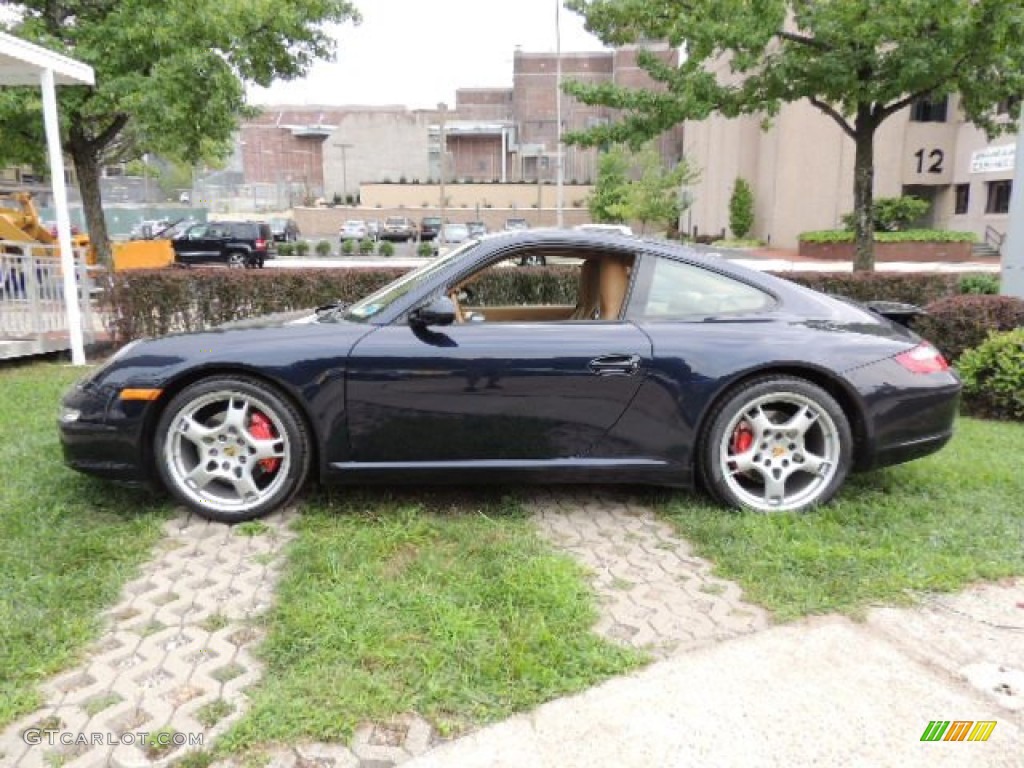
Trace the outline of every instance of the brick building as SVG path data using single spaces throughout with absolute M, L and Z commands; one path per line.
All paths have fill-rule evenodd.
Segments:
M 299 185 L 309 197 L 355 196 L 361 182 L 425 182 L 441 178 L 440 137 L 443 123 L 445 139 L 444 166 L 446 179 L 464 181 L 553 181 L 557 176 L 558 136 L 556 101 L 558 59 L 554 53 L 531 53 L 515 50 L 511 88 L 459 88 L 454 104 L 438 110 L 410 110 L 404 107 L 270 107 L 242 126 L 240 138 L 242 166 L 246 184 Z M 605 82 L 650 87 L 653 83 L 637 65 L 635 46 L 609 51 L 561 54 L 562 81 Z M 589 107 L 562 94 L 562 132 L 581 130 L 609 121 L 614 113 L 606 107 Z M 564 176 L 566 182 L 592 183 L 596 175 L 597 150 L 565 147 Z M 667 163 L 677 161 L 682 155 L 682 128 L 664 135 L 660 146 Z M 663 45 L 647 47 L 675 64 L 678 53 Z

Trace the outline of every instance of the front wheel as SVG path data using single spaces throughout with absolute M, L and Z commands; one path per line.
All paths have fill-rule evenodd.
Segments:
M 227 257 L 227 266 L 230 268 L 247 268 L 250 266 L 247 258 L 245 254 L 241 252 L 230 252 Z
M 201 516 L 221 522 L 238 522 L 264 516 L 287 502 L 300 488 L 308 474 L 311 451 L 307 432 L 296 409 L 267 384 L 248 378 L 213 377 L 188 386 L 170 402 L 159 420 L 154 439 L 154 454 L 159 475 L 164 484 L 175 497 Z
M 700 472 L 708 491 L 724 504 L 762 512 L 799 511 L 828 502 L 843 484 L 853 461 L 853 440 L 849 420 L 833 397 L 820 387 L 805 380 L 786 376 L 769 376 L 750 381 L 727 395 L 714 411 L 699 450 Z

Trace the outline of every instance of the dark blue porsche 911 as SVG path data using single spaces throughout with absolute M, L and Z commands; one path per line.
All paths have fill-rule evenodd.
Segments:
M 74 469 L 115 479 L 160 482 L 183 503 L 212 520 L 239 521 L 263 515 L 287 502 L 311 475 L 325 482 L 624 482 L 684 486 L 698 484 L 723 504 L 766 512 L 803 510 L 831 499 L 850 472 L 904 462 L 935 452 L 950 439 L 961 385 L 938 352 L 911 332 L 870 309 L 674 245 L 606 233 L 532 230 L 474 239 L 351 306 L 326 307 L 303 319 L 132 342 L 70 391 L 63 400 L 60 429 L 66 460 Z M 579 272 L 575 303 L 500 305 L 485 288 L 490 270 L 512 268 L 523 261 L 562 264 Z

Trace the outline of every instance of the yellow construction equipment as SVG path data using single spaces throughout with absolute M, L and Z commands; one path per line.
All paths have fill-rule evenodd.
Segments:
M 59 246 L 56 236 L 42 223 L 30 193 L 24 191 L 0 195 L 0 240 L 15 243 L 37 244 Z M 113 266 L 116 271 L 128 269 L 147 269 L 167 267 L 174 263 L 174 251 L 169 240 L 148 239 L 113 244 L 112 252 Z M 72 248 L 85 250 L 87 265 L 97 264 L 95 249 L 91 246 L 89 236 L 85 234 L 72 235 Z M 57 256 L 60 252 L 55 248 L 52 255 Z
M 30 193 L 24 192 L 17 192 L 5 195 L 0 194 L 0 240 L 54 246 L 58 245 L 57 237 L 50 232 L 42 223 Z M 91 265 L 96 263 L 95 251 L 91 248 L 88 235 L 78 234 L 72 236 L 72 246 L 76 249 L 81 248 L 86 250 L 87 263 Z M 58 251 L 54 251 L 55 257 Z

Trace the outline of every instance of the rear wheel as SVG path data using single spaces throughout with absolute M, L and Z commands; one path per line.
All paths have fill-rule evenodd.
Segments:
M 853 441 L 849 421 L 834 398 L 821 388 L 805 380 L 786 376 L 769 376 L 750 381 L 730 393 L 714 411 L 699 450 L 701 475 L 709 492 L 724 504 L 763 512 L 800 511 L 829 501 L 842 485 L 853 462 Z
M 284 504 L 298 491 L 308 474 L 311 454 L 308 434 L 297 411 L 271 387 L 257 380 L 242 378 L 213 377 L 188 386 L 168 404 L 158 424 L 154 440 L 154 453 L 159 474 L 167 489 L 183 503 L 203 517 L 223 522 L 238 522 L 263 516 Z

